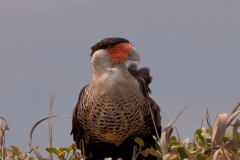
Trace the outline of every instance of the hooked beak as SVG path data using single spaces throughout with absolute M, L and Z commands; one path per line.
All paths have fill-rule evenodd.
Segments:
M 137 50 L 133 47 L 132 47 L 128 54 L 128 60 L 135 61 L 137 61 L 139 64 L 140 60 L 140 56 Z

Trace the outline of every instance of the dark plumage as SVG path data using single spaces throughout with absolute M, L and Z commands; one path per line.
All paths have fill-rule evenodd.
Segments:
M 112 45 L 118 44 L 121 43 L 128 43 L 130 42 L 126 39 L 122 38 L 106 38 L 97 43 L 95 45 L 91 47 L 92 53 L 91 51 L 91 56 L 92 56 L 94 52 L 100 49 L 104 49 Z
M 145 94 L 145 98 L 147 96 L 146 93 L 147 92 L 143 89 L 146 89 L 142 86 L 145 85 L 148 92 L 149 93 L 151 93 L 151 89 L 149 88 L 149 84 L 150 84 L 152 80 L 152 76 L 150 76 L 150 72 L 149 68 L 143 68 L 137 69 L 137 65 L 133 63 L 129 65 L 128 70 L 133 77 L 139 82 L 137 83 L 140 83 L 142 87 L 141 86 L 143 94 Z
M 114 160 L 120 157 L 124 160 L 132 160 L 133 146 L 136 145 L 133 138 L 138 137 L 143 139 L 145 143 L 144 148 L 154 146 L 154 142 L 152 136 L 156 134 L 153 124 L 153 120 L 157 127 L 157 131 L 160 136 L 161 130 L 161 121 L 160 110 L 156 103 L 147 95 L 151 92 L 149 85 L 152 80 L 148 68 L 143 68 L 137 69 L 137 65 L 131 63 L 127 69 L 126 65 L 126 61 L 132 60 L 135 61 L 139 61 L 139 56 L 136 50 L 131 45 L 128 40 L 121 38 L 106 38 L 92 47 L 91 59 L 92 67 L 92 78 L 91 83 L 83 88 L 80 93 L 79 98 L 73 113 L 72 130 L 73 138 L 78 148 L 85 152 L 84 153 L 88 160 L 96 160 L 103 159 L 106 157 L 110 157 Z M 156 160 L 156 157 L 150 156 L 143 159 Z M 154 120 L 151 118 L 150 109 L 152 109 Z M 144 158 L 138 156 L 139 160 Z M 148 103 L 148 97 L 150 105 Z

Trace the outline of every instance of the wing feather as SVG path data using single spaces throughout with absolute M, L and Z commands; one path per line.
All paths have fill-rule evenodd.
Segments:
M 151 93 L 151 89 L 149 88 L 149 84 L 150 84 L 152 80 L 152 76 L 150 76 L 150 72 L 149 68 L 141 68 L 139 69 L 138 70 L 137 65 L 132 63 L 132 64 L 129 65 L 128 70 L 132 76 L 136 79 L 139 85 L 143 95 L 147 98 L 149 99 L 150 106 L 153 113 L 154 121 L 155 122 L 158 134 L 159 135 L 161 135 L 161 131 L 162 127 L 161 126 L 161 117 L 160 112 L 161 112 L 160 108 L 157 104 L 153 99 L 149 97 L 149 93 Z M 156 134 L 153 126 L 154 135 L 156 136 Z
M 88 85 L 85 86 L 85 88 L 84 86 L 80 92 L 79 96 L 78 101 L 74 109 L 72 117 L 72 125 L 71 136 L 73 133 L 73 141 L 74 139 L 76 146 L 77 144 L 77 148 L 80 148 L 80 139 L 82 139 L 83 130 L 81 130 L 81 127 L 79 121 L 80 120 L 78 116 L 78 112 L 82 97 L 84 95 L 85 91 L 85 90 Z

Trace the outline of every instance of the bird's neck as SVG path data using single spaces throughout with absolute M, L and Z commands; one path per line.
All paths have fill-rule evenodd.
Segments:
M 138 86 L 135 79 L 132 76 L 127 69 L 125 65 L 123 66 L 118 65 L 110 67 L 109 67 L 102 69 L 102 70 L 98 68 L 99 69 L 92 68 L 92 78 L 90 86 L 94 87 L 98 95 L 99 94 L 109 93 L 111 94 L 120 93 L 122 92 L 123 93 L 130 90 L 135 90 L 139 87 Z

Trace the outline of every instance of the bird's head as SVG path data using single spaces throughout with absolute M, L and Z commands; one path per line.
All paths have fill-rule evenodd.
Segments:
M 128 61 L 138 61 L 139 63 L 140 58 L 139 54 L 129 41 L 123 38 L 107 38 L 102 40 L 93 46 L 91 47 L 92 51 L 90 57 L 91 55 L 92 71 L 92 78 L 91 85 L 96 86 L 95 89 L 96 94 L 104 94 L 105 92 L 112 93 L 123 91 L 123 93 L 130 88 L 138 87 L 133 76 L 132 77 L 130 73 L 127 68 L 126 63 Z
M 125 62 L 128 61 L 135 61 L 139 62 L 140 61 L 140 57 L 138 52 L 137 51 L 131 44 L 127 39 L 121 38 L 105 38 L 93 46 L 91 47 L 92 51 L 90 57 L 91 55 L 91 60 L 93 67 L 102 68 L 102 69 L 105 68 L 113 67 L 117 65 L 124 65 L 125 67 Z

